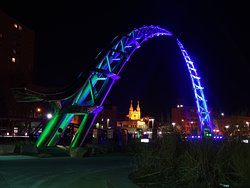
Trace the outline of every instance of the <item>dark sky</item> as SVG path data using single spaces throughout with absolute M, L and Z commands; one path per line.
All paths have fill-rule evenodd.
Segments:
M 62 86 L 73 82 L 81 71 L 86 70 L 100 50 L 106 47 L 116 35 L 128 32 L 143 25 L 158 25 L 172 31 L 182 42 L 198 69 L 202 84 L 205 88 L 205 95 L 208 102 L 208 106 L 222 112 L 229 113 L 243 111 L 250 108 L 250 82 L 249 23 L 250 17 L 247 2 L 210 0 L 204 1 L 164 0 L 156 1 L 117 1 L 92 1 L 85 4 L 85 1 L 37 1 L 24 3 L 9 0 L 0 4 L 1 9 L 34 31 L 36 36 L 35 45 L 34 82 L 41 85 L 54 86 Z M 134 54 L 121 73 L 121 79 L 115 84 L 105 102 L 105 106 L 117 105 L 121 112 L 127 112 L 131 99 L 135 101 L 140 100 L 143 115 L 166 115 L 171 106 L 175 105 L 178 98 L 183 99 L 186 105 L 194 104 L 194 97 L 192 93 L 191 83 L 185 63 L 176 44 L 172 38 L 162 37 L 149 40 Z

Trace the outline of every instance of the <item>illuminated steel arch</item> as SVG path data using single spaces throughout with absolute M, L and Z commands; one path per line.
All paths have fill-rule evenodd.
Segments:
M 78 147 L 82 145 L 98 113 L 103 109 L 102 105 L 111 88 L 117 79 L 119 79 L 119 74 L 128 60 L 129 60 L 132 54 L 146 41 L 151 38 L 159 36 L 164 36 L 173 37 L 173 34 L 169 31 L 163 28 L 156 26 L 143 26 L 125 35 L 118 36 L 114 38 L 111 44 L 111 47 L 100 52 L 97 57 L 98 62 L 94 69 L 92 69 L 87 79 L 81 87 L 74 94 L 63 99 L 65 104 L 62 108 L 57 110 L 53 117 L 47 124 L 41 135 L 37 141 L 37 147 L 50 146 L 54 146 L 58 141 L 60 133 L 58 130 L 65 130 L 67 126 L 70 122 L 74 115 L 82 115 L 83 118 L 75 135 L 71 142 L 70 147 L 73 148 Z M 193 62 L 181 43 L 177 38 L 176 40 L 185 60 L 191 79 L 199 117 L 201 132 L 206 136 L 211 136 L 212 126 L 208 109 L 202 86 L 196 69 Z M 44 99 L 45 98 L 50 96 L 43 95 Z M 56 98 L 55 95 L 53 101 Z

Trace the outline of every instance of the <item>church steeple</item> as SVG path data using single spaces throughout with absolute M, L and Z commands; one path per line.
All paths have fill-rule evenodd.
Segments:
M 134 112 L 133 111 L 132 99 L 131 102 L 129 110 L 130 111 Z
M 129 110 L 129 114 L 126 116 L 131 120 L 140 120 L 141 113 L 140 110 L 139 101 L 137 102 L 137 106 L 135 111 L 133 108 L 132 99 L 131 102 Z
M 137 102 L 137 108 L 136 109 L 138 113 L 140 111 L 139 100 Z

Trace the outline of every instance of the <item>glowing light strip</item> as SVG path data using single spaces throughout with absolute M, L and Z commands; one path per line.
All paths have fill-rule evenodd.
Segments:
M 203 89 L 204 89 L 201 85 L 200 81 L 200 77 L 198 75 L 196 71 L 194 71 L 195 75 L 193 75 L 191 70 L 193 69 L 196 70 L 192 61 L 187 52 L 184 48 L 180 41 L 177 38 L 177 42 L 179 46 L 185 60 L 187 64 L 187 66 L 189 70 L 190 76 L 192 83 L 196 100 L 197 107 L 198 111 L 198 114 L 201 126 L 200 124 L 200 127 L 203 134 L 204 128 L 204 127 L 208 127 L 210 129 L 210 133 L 212 129 L 212 125 L 211 123 L 208 108 L 207 110 L 206 100 L 204 96 Z M 188 65 L 190 65 L 190 62 L 192 62 L 192 68 Z M 194 83 L 196 82 L 197 84 Z
M 112 41 L 115 43 L 111 49 L 107 51 L 104 50 L 96 56 L 100 58 L 99 62 L 96 66 L 96 68 L 113 74 L 114 75 L 118 76 L 120 72 L 133 53 L 140 47 L 142 43 L 146 42 L 150 38 L 164 35 L 172 37 L 172 33 L 165 29 L 161 28 L 157 26 L 145 26 L 134 30 L 128 34 L 124 36 L 117 37 Z M 66 104 L 74 104 L 86 106 L 90 105 L 93 106 L 102 106 L 105 99 L 115 81 L 112 77 L 109 77 L 103 73 L 95 72 L 95 74 L 91 74 L 82 87 L 78 92 L 68 98 Z M 184 58 L 187 64 L 188 70 L 190 74 L 198 111 L 198 114 L 201 126 L 201 131 L 211 131 L 211 125 L 210 118 L 206 102 L 203 91 L 204 88 L 201 85 L 197 71 L 194 66 L 194 64 L 191 60 L 183 46 L 177 38 L 177 42 L 180 48 Z M 65 128 L 67 123 L 73 115 L 55 115 L 51 121 L 47 125 L 44 131 L 42 137 L 46 134 L 48 139 L 49 135 L 54 133 L 56 127 L 60 127 Z M 83 134 L 85 135 L 76 136 L 74 139 L 74 144 L 71 145 L 75 147 L 84 141 L 78 140 L 84 138 L 85 138 L 88 133 L 89 128 L 91 127 L 98 112 L 89 112 L 95 114 L 89 115 L 87 114 L 80 125 L 79 130 L 79 134 Z M 92 94 L 92 100 L 93 98 L 93 90 L 96 91 L 95 95 L 96 101 L 91 100 L 91 105 L 88 100 L 88 96 Z M 99 84 L 99 90 L 95 84 L 99 81 L 103 81 Z M 89 82 L 90 80 L 93 86 L 90 86 Z M 42 145 L 39 140 L 38 145 Z M 52 141 L 49 143 L 54 144 Z

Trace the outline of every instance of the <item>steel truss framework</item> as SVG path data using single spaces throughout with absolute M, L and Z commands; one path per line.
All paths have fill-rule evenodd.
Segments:
M 78 147 L 82 145 L 97 115 L 103 108 L 102 106 L 104 101 L 113 85 L 119 78 L 119 74 L 134 52 L 145 42 L 149 39 L 154 37 L 163 36 L 174 37 L 176 40 L 185 60 L 191 79 L 199 117 L 201 130 L 203 134 L 205 128 L 211 132 L 212 126 L 208 109 L 203 91 L 204 89 L 201 85 L 200 78 L 195 67 L 193 62 L 185 49 L 179 40 L 175 38 L 171 32 L 163 28 L 156 26 L 144 26 L 134 30 L 126 35 L 121 35 L 114 38 L 109 49 L 105 49 L 98 54 L 96 58 L 98 63 L 90 73 L 87 79 L 80 89 L 73 95 L 65 99 L 67 102 L 56 111 L 53 117 L 48 123 L 37 141 L 37 147 L 54 146 L 59 139 L 60 134 L 59 130 L 63 130 L 64 132 L 74 115 L 82 115 L 83 118 L 75 135 L 71 142 L 70 147 L 73 148 Z

